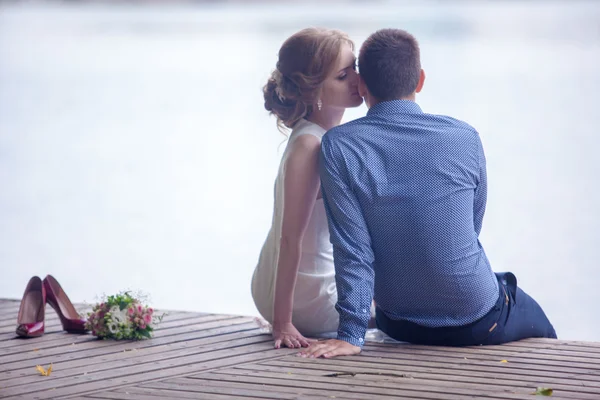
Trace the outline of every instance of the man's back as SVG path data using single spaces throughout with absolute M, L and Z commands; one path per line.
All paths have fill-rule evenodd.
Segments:
M 486 203 L 486 170 L 484 153 L 478 133 L 467 124 L 449 117 L 425 114 L 414 101 L 424 86 L 425 73 L 421 67 L 419 46 L 414 36 L 400 29 L 382 29 L 369 36 L 362 44 L 359 55 L 359 92 L 370 109 L 366 117 L 331 129 L 321 141 L 320 170 L 323 197 L 334 251 L 339 319 L 337 338 L 311 345 L 302 355 L 313 357 L 357 354 L 364 343 L 364 337 L 370 318 L 370 306 L 375 298 L 377 327 L 394 339 L 413 343 L 452 346 L 496 344 L 532 337 L 556 338 L 556 332 L 539 304 L 518 286 L 516 276 L 510 272 L 493 273 L 483 249 L 478 240 Z
M 374 298 L 378 307 L 390 318 L 407 320 L 429 327 L 465 325 L 482 317 L 492 308 L 498 297 L 498 284 L 478 239 L 486 201 L 485 159 L 478 133 L 466 123 L 447 117 L 423 113 L 416 103 L 406 100 L 396 100 L 377 104 L 371 108 L 367 116 L 328 131 L 323 140 L 322 161 L 329 166 L 331 180 L 324 174 L 323 183 L 327 212 L 344 213 L 353 224 L 364 224 L 367 233 L 350 238 L 346 233 L 357 227 L 330 226 L 337 266 L 352 265 L 358 258 L 371 263 L 375 273 Z M 341 268 L 335 271 L 341 278 L 338 288 L 341 308 L 351 307 L 352 299 L 364 278 L 369 282 L 369 272 Z M 336 185 L 346 186 L 348 201 L 327 198 L 327 193 L 334 193 Z M 358 247 L 364 248 L 364 252 L 354 250 Z

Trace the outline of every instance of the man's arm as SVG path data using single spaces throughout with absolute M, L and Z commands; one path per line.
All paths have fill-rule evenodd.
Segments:
M 343 163 L 343 156 L 334 142 L 326 134 L 322 142 L 320 157 L 320 174 L 324 203 L 328 219 L 331 241 L 333 245 L 338 297 L 336 308 L 340 317 L 338 332 L 338 339 L 360 348 L 364 342 L 364 338 L 370 317 L 370 308 L 373 297 L 374 277 L 374 256 L 371 246 L 370 235 L 364 218 L 363 211 L 349 183 L 346 167 Z
M 477 147 L 479 167 L 479 177 L 477 186 L 474 195 L 474 225 L 477 235 L 479 235 L 481 231 L 483 219 L 485 212 L 487 197 L 487 183 L 486 160 L 482 144 L 479 136 L 476 132 Z

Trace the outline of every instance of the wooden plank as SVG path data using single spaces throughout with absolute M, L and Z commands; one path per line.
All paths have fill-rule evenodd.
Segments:
M 0 356 L 21 353 L 31 351 L 38 351 L 42 349 L 52 348 L 61 346 L 70 345 L 74 343 L 90 341 L 98 342 L 98 339 L 90 334 L 75 334 L 62 331 L 56 333 L 43 335 L 41 338 L 17 340 L 10 341 L 14 344 L 8 348 L 4 347 L 0 347 Z M 175 331 L 171 330 L 167 332 L 157 328 L 155 337 L 168 337 L 176 335 Z M 0 342 L 1 345 L 6 342 Z
M 14 313 L 13 312 L 9 313 L 4 313 L 0 312 L 0 324 L 2 327 L 5 323 L 10 322 L 16 322 L 18 315 L 18 308 L 19 307 L 15 308 Z M 58 319 L 58 315 L 49 307 L 46 307 L 46 313 L 45 318 L 48 319 Z
M 8 333 L 13 332 L 17 326 L 17 316 L 15 315 L 14 317 L 4 320 L 0 320 L 0 327 L 1 333 Z M 53 325 L 60 322 L 59 321 L 58 317 L 46 316 L 45 318 L 45 322 L 48 326 Z
M 288 371 L 295 369 L 311 371 L 328 371 L 322 373 L 330 373 L 341 372 L 360 376 L 365 374 L 374 375 L 405 375 L 415 377 L 427 377 L 432 379 L 451 380 L 463 382 L 474 382 L 485 383 L 498 380 L 509 382 L 516 382 L 517 386 L 523 383 L 541 386 L 548 386 L 542 382 L 549 384 L 557 384 L 569 386 L 589 388 L 600 392 L 600 383 L 588 381 L 584 382 L 573 379 L 539 376 L 527 376 L 512 374 L 508 371 L 504 373 L 492 372 L 467 371 L 447 369 L 442 366 L 438 368 L 426 368 L 411 366 L 396 366 L 382 365 L 378 363 L 350 363 L 350 367 L 339 362 L 323 364 L 317 362 L 313 363 L 296 360 L 288 361 L 289 357 L 268 361 L 252 365 L 258 368 L 273 368 Z
M 98 339 L 89 333 L 85 334 L 74 334 L 65 332 L 61 330 L 58 332 L 48 333 L 38 338 L 17 338 L 10 343 L 15 343 L 10 346 L 1 346 L 4 342 L 0 342 L 0 353 L 0 357 L 11 354 L 14 354 L 35 349 L 39 350 L 45 348 L 54 347 L 79 341 L 94 341 Z M 226 319 L 232 319 L 232 317 L 214 316 L 196 316 L 192 318 L 178 316 L 173 319 L 168 319 L 159 324 L 155 331 L 157 335 L 167 335 L 171 333 L 173 329 L 182 326 L 200 323 L 208 321 L 216 321 Z
M 16 336 L 15 330 L 18 324 L 15 317 L 14 323 L 6 326 L 0 327 L 0 338 L 3 338 L 5 336 Z M 52 319 L 50 320 L 45 320 L 45 331 L 47 332 L 54 331 L 58 331 L 62 330 L 61 323 L 59 319 Z
M 11 371 L 32 366 L 39 364 L 46 364 L 72 360 L 81 359 L 125 351 L 129 349 L 140 348 L 189 339 L 189 335 L 185 334 L 192 334 L 199 338 L 204 331 L 208 335 L 216 334 L 211 329 L 227 326 L 246 324 L 252 319 L 241 317 L 224 321 L 214 321 L 203 324 L 194 330 L 190 330 L 189 327 L 182 328 L 180 333 L 176 335 L 164 336 L 157 336 L 149 341 L 108 341 L 96 340 L 68 346 L 64 347 L 59 347 L 16 355 L 7 356 L 18 360 L 12 362 L 0 365 L 0 372 Z M 2 362 L 2 357 L 0 357 L 0 362 Z
M 600 360 L 600 353 L 591 352 L 580 350 L 576 348 L 565 348 L 564 345 L 557 343 L 553 345 L 544 344 L 540 346 L 533 347 L 529 346 L 515 345 L 520 342 L 513 342 L 500 345 L 468 347 L 432 346 L 415 345 L 402 343 L 398 344 L 388 344 L 367 342 L 364 347 L 364 350 L 382 351 L 389 352 L 399 352 L 436 351 L 443 352 L 443 354 L 451 354 L 456 353 L 465 354 L 474 354 L 505 355 L 531 353 L 551 355 L 562 354 L 568 354 L 574 357 L 582 357 Z
M 197 322 L 201 322 L 207 320 L 216 320 L 236 318 L 240 318 L 239 316 L 219 315 L 203 315 L 199 316 L 196 316 L 191 319 L 187 319 L 191 325 L 191 320 L 195 320 Z M 157 330 L 164 330 L 181 325 L 176 323 L 177 320 L 171 321 L 167 319 L 167 320 L 157 325 Z M 50 324 L 46 329 L 46 333 L 57 332 L 62 332 L 62 327 L 59 322 L 58 324 Z M 0 333 L 0 340 L 13 338 L 17 335 L 14 333 L 14 329 L 10 329 L 8 333 Z
M 171 389 L 144 388 L 138 387 L 128 387 L 115 390 L 115 394 L 122 396 L 118 399 L 123 399 L 125 394 L 131 395 L 132 393 L 143 396 L 156 396 L 165 399 L 177 398 L 190 399 L 207 399 L 205 400 L 220 399 L 227 400 L 240 398 L 247 399 L 301 399 L 306 397 L 288 393 L 271 390 L 259 390 L 253 391 L 250 395 L 249 391 L 232 388 L 225 388 L 213 386 L 207 386 L 204 393 L 194 391 L 188 392 L 179 388 Z M 106 392 L 102 392 L 98 394 L 101 396 Z M 311 399 L 315 399 L 312 395 Z
M 52 362 L 53 357 L 61 357 L 67 359 L 75 357 L 82 357 L 88 356 L 81 350 L 89 350 L 92 354 L 113 352 L 122 350 L 126 347 L 131 347 L 144 346 L 145 341 L 133 342 L 127 342 L 107 340 L 104 341 L 95 339 L 90 341 L 74 342 L 71 346 L 55 347 L 41 350 L 34 352 L 11 354 L 4 356 L 0 356 L 0 372 L 11 370 L 18 368 L 25 362 L 33 360 L 37 362 Z M 198 332 L 224 325 L 231 324 L 245 323 L 253 320 L 246 317 L 238 317 L 227 320 L 222 320 L 212 321 L 208 319 L 200 321 L 200 317 L 197 323 L 180 327 L 168 328 L 156 333 L 156 338 L 171 336 L 167 333 L 173 333 Z M 65 353 L 73 353 L 78 351 L 78 354 L 68 355 Z
M 249 400 L 269 398 L 276 399 L 294 399 L 298 397 L 263 397 L 254 397 L 244 396 L 236 393 L 236 395 L 214 393 L 208 394 L 183 392 L 176 390 L 141 389 L 133 387 L 123 389 L 119 389 L 114 391 L 106 391 L 82 397 L 78 395 L 77 398 L 93 399 L 138 400 L 147 400 L 148 398 L 157 399 L 183 399 L 216 400 L 227 400 L 238 399 L 242 397 Z
M 78 334 L 68 333 L 61 330 L 61 331 L 46 334 L 38 338 L 30 339 L 17 338 L 16 336 L 8 340 L 0 341 L 0 355 L 11 354 L 15 352 L 27 351 L 49 347 L 55 347 L 64 343 L 70 344 L 73 337 L 86 338 L 90 340 L 95 340 L 95 337 L 91 336 L 91 334 Z M 164 322 L 181 321 L 202 316 L 188 313 L 182 314 L 178 313 L 174 313 L 165 318 Z M 156 331 L 160 331 L 162 324 L 158 324 Z
M 39 392 L 40 396 L 50 395 L 54 398 L 82 394 L 88 395 L 95 392 L 104 390 L 108 387 L 113 388 L 177 376 L 184 376 L 206 370 L 279 357 L 291 351 L 282 349 L 274 350 L 270 339 L 266 343 L 238 348 L 219 350 L 198 355 L 178 358 L 177 362 L 165 361 L 143 365 L 139 368 L 120 370 L 104 371 L 94 376 L 85 376 L 71 377 L 54 381 L 49 381 L 34 385 L 30 385 L 26 388 L 22 386 L 6 389 L 3 395 L 10 400 L 26 397 L 28 393 Z
M 124 358 L 134 356 L 139 350 L 145 354 L 149 354 L 157 349 L 157 353 L 166 346 L 193 346 L 199 343 L 217 343 L 221 341 L 226 341 L 241 335 L 257 335 L 257 329 L 254 323 L 250 323 L 246 324 L 232 325 L 217 328 L 203 332 L 199 335 L 198 333 L 186 334 L 183 340 L 169 342 L 164 340 L 156 339 L 145 341 L 146 346 L 138 348 L 125 348 L 121 351 L 109 354 L 105 354 L 64 361 L 55 364 L 58 369 L 63 370 L 73 368 L 83 367 L 106 362 L 113 359 Z M 33 362 L 31 365 L 23 368 L 6 372 L 0 373 L 0 386 L 2 386 L 2 381 L 35 374 Z
M 520 399 L 529 398 L 530 394 L 498 393 L 487 393 L 483 396 L 475 391 L 463 389 L 457 389 L 450 392 L 431 387 L 414 387 L 402 384 L 383 386 L 366 386 L 358 381 L 340 383 L 339 377 L 319 382 L 302 380 L 300 376 L 295 376 L 293 380 L 288 374 L 287 378 L 282 375 L 276 377 L 266 376 L 260 376 L 256 374 L 243 375 L 239 374 L 230 374 L 220 371 L 203 373 L 201 378 L 191 378 L 169 379 L 168 383 L 175 383 L 179 385 L 186 385 L 187 390 L 191 385 L 185 382 L 196 379 L 200 387 L 212 381 L 213 385 L 224 386 L 228 384 L 234 387 L 239 384 L 262 385 L 267 388 L 275 388 L 279 390 L 286 388 L 293 392 L 304 394 L 317 394 L 364 399 L 369 399 L 376 396 L 389 399 L 398 398 L 415 398 L 447 400 L 460 399 L 477 396 L 495 399 Z M 153 382 L 144 386 L 155 387 L 158 383 Z
M 303 364 L 301 369 L 290 365 L 285 367 L 265 365 L 261 364 L 244 365 L 217 372 L 228 372 L 240 370 L 249 371 L 263 376 L 262 371 L 271 374 L 280 374 L 286 377 L 293 378 L 298 375 L 313 377 L 319 381 L 327 381 L 333 378 L 342 378 L 346 381 L 364 381 L 363 385 L 378 385 L 382 382 L 396 385 L 398 381 L 419 385 L 445 387 L 461 387 L 479 390 L 483 393 L 491 392 L 502 392 L 508 390 L 517 392 L 517 389 L 532 392 L 538 387 L 550 387 L 554 389 L 557 395 L 572 397 L 579 393 L 589 395 L 596 399 L 600 393 L 600 387 L 589 387 L 578 385 L 573 381 L 562 384 L 542 379 L 528 381 L 504 379 L 498 379 L 491 374 L 485 378 L 461 377 L 443 374 L 443 370 L 441 367 L 438 374 L 400 373 L 390 373 L 389 371 L 365 368 L 361 370 L 341 369 L 333 365 L 329 368 L 313 368 L 309 369 Z M 202 373 L 193 377 L 201 379 Z
M 188 342 L 183 342 L 140 349 L 136 351 L 125 351 L 104 356 L 76 360 L 71 362 L 53 363 L 53 377 L 57 379 L 75 376 L 92 374 L 121 367 L 138 368 L 140 364 L 165 360 L 172 360 L 182 356 L 186 356 L 213 351 L 217 349 L 242 346 L 257 343 L 264 343 L 265 339 L 254 331 L 248 332 L 237 332 L 227 335 L 213 336 Z M 5 387 L 39 383 L 39 374 L 33 367 L 3 374 L 0 386 Z
M 495 357 L 498 359 L 507 359 L 512 358 L 517 359 L 523 357 L 542 360 L 555 360 L 558 354 L 563 361 L 570 361 L 596 364 L 600 365 L 600 354 L 581 352 L 572 352 L 570 350 L 560 350 L 560 347 L 548 349 L 536 349 L 521 347 L 511 347 L 503 345 L 497 346 L 463 347 L 413 346 L 415 345 L 400 345 L 390 348 L 386 347 L 374 346 L 368 344 L 363 347 L 366 352 L 404 353 L 430 355 L 440 355 L 457 358 L 471 358 L 492 359 Z
M 164 321 L 168 322 L 183 319 L 210 317 L 218 319 L 223 319 L 236 317 L 240 316 L 235 316 L 220 314 L 194 313 L 190 313 L 176 312 L 177 318 L 169 318 L 171 314 L 166 314 Z M 6 339 L 11 339 L 17 336 L 15 332 L 17 325 L 16 321 L 18 316 L 15 314 L 14 320 L 15 322 L 13 326 L 8 326 L 0 327 L 0 341 Z M 46 333 L 60 332 L 62 331 L 62 327 L 58 318 L 47 320 L 46 329 Z M 156 327 L 160 330 L 162 323 Z M 163 311 L 157 311 L 159 316 Z M 162 330 L 169 326 L 163 326 Z
M 6 301 L 4 300 L 0 302 L 0 312 L 4 312 L 7 310 L 11 310 L 18 309 L 20 305 L 20 300 L 10 300 Z
M 164 313 L 166 313 L 164 319 L 173 320 L 173 316 L 181 316 L 187 318 L 210 315 L 206 313 L 196 313 L 176 311 L 169 311 L 167 314 L 167 311 L 156 310 L 157 315 Z M 11 317 L 0 318 L 0 327 L 8 327 L 17 325 L 17 312 L 10 316 Z M 55 323 L 60 321 L 58 314 L 51 309 L 52 308 L 47 307 L 46 310 L 45 320 L 47 324 L 50 322 Z M 91 311 L 91 308 L 82 311 L 78 310 L 83 317 L 87 317 L 87 311 Z
M 254 341 L 240 343 L 235 341 L 231 342 L 220 343 L 204 349 L 200 348 L 199 350 L 189 349 L 186 355 L 182 355 L 178 358 L 168 357 L 152 357 L 144 362 L 136 362 L 136 360 L 125 360 L 125 363 L 113 362 L 113 367 L 108 369 L 79 374 L 67 377 L 61 377 L 57 370 L 49 377 L 35 383 L 29 385 L 25 384 L 21 385 L 11 386 L 12 381 L 3 388 L 4 393 L 9 395 L 14 394 L 26 394 L 38 390 L 42 390 L 51 385 L 55 388 L 67 387 L 73 384 L 102 381 L 102 380 L 117 377 L 123 378 L 129 375 L 134 375 L 149 371 L 159 370 L 163 368 L 168 367 L 187 364 L 188 360 L 201 361 L 211 360 L 235 356 L 240 352 L 240 347 L 244 346 L 244 351 L 249 353 L 264 352 L 264 343 L 259 340 L 264 338 L 254 336 Z M 130 368 L 133 364 L 134 368 Z
M 408 353 L 394 353 L 376 352 L 372 351 L 370 352 L 365 352 L 361 355 L 366 358 L 381 357 L 391 360 L 403 360 L 408 361 L 426 359 L 431 362 L 443 363 L 449 365 L 463 364 L 465 360 L 471 364 L 485 367 L 498 365 L 506 367 L 542 371 L 553 371 L 559 368 L 565 372 L 578 373 L 597 368 L 598 364 L 593 364 L 577 362 L 563 362 L 559 360 L 543 360 L 520 358 L 509 358 L 506 364 L 501 363 L 502 359 L 498 358 L 478 359 L 469 357 L 461 359 L 444 357 L 442 353 L 435 355 L 428 355 L 424 356 Z
M 593 353 L 595 358 L 600 352 L 600 347 L 594 342 L 587 342 L 575 341 L 571 342 L 552 339 L 538 338 L 532 338 L 498 345 L 474 346 L 455 347 L 443 346 L 432 346 L 418 345 L 406 343 L 389 343 L 367 342 L 365 347 L 382 347 L 389 351 L 394 351 L 402 348 L 421 349 L 434 348 L 443 350 L 458 349 L 465 351 L 478 351 L 482 349 L 489 352 L 498 351 L 509 352 L 513 351 L 520 352 L 545 349 L 566 349 L 566 347 L 573 351 L 589 353 Z
M 402 371 L 407 371 L 406 368 L 415 370 L 419 369 L 424 372 L 429 372 L 437 370 L 440 366 L 454 374 L 460 371 L 468 375 L 472 373 L 481 372 L 493 374 L 498 374 L 509 373 L 515 375 L 534 377 L 542 376 L 556 378 L 567 379 L 576 376 L 583 380 L 595 380 L 584 372 L 581 372 L 577 375 L 559 370 L 551 371 L 544 371 L 542 375 L 537 371 L 533 371 L 525 369 L 514 369 L 506 368 L 506 364 L 502 364 L 498 366 L 483 367 L 479 365 L 474 365 L 468 362 L 468 360 L 461 364 L 456 364 L 433 362 L 426 360 L 412 360 L 408 361 L 396 359 L 377 358 L 375 362 L 373 358 L 360 356 L 350 356 L 328 360 L 323 358 L 315 359 L 311 359 L 292 356 L 284 360 L 300 363 L 318 363 L 339 365 L 360 368 L 371 365 L 376 362 L 382 369 L 386 369 Z
M 596 353 L 600 353 L 600 345 L 594 342 L 587 342 L 575 341 L 571 342 L 548 339 L 538 338 L 536 339 L 524 339 L 520 341 L 506 343 L 500 346 L 513 347 L 517 347 L 533 349 L 544 348 L 560 348 L 567 347 L 574 350 Z
M 484 395 L 502 398 L 517 398 L 535 393 L 537 386 L 523 387 L 500 385 L 490 382 L 484 385 L 451 381 L 420 380 L 413 378 L 382 376 L 370 376 L 371 380 L 339 377 L 337 378 L 283 373 L 279 372 L 269 372 L 253 370 L 242 371 L 242 369 L 231 368 L 229 369 L 216 371 L 211 374 L 243 376 L 251 380 L 264 378 L 281 379 L 299 384 L 301 382 L 310 387 L 314 387 L 314 383 L 335 384 L 340 385 L 337 389 L 354 385 L 360 385 L 364 388 L 372 388 L 385 391 L 397 388 L 411 390 L 433 392 L 443 394 L 453 393 L 458 395 L 475 396 L 480 396 Z M 591 400 L 598 400 L 599 392 L 585 393 L 569 391 L 556 390 L 552 397 L 561 397 Z M 195 379 L 206 379 L 201 374 Z
M 451 395 L 444 397 L 434 394 L 425 393 L 419 397 L 415 397 L 415 393 L 411 391 L 397 390 L 391 394 L 379 394 L 371 393 L 366 396 L 365 393 L 351 391 L 342 393 L 328 388 L 324 389 L 319 387 L 297 387 L 286 385 L 266 384 L 263 382 L 257 382 L 238 380 L 197 380 L 185 378 L 176 378 L 167 380 L 150 382 L 143 386 L 152 389 L 177 390 L 183 390 L 193 393 L 204 394 L 216 392 L 231 391 L 230 393 L 245 393 L 248 395 L 259 395 L 259 393 L 266 391 L 275 394 L 284 393 L 293 398 L 299 398 L 324 399 L 324 398 L 369 400 L 382 399 L 388 400 L 401 398 L 402 399 L 457 400 L 462 400 L 466 397 L 459 397 Z M 270 398 L 266 396 L 263 398 Z

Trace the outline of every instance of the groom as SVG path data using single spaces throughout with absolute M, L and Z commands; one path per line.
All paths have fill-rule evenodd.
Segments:
M 466 345 L 497 344 L 529 337 L 556 338 L 555 331 L 540 306 L 517 286 L 516 278 L 512 273 L 494 274 L 479 239 L 486 202 L 486 160 L 477 130 L 464 122 L 449 117 L 424 113 L 414 99 L 424 85 L 425 75 L 421 68 L 419 47 L 414 37 L 403 30 L 385 29 L 372 34 L 361 47 L 359 58 L 360 78 L 359 89 L 369 109 L 367 116 L 332 129 L 323 137 L 320 170 L 323 193 L 334 251 L 338 297 L 339 327 L 336 339 L 317 342 L 299 354 L 305 357 L 329 357 L 360 353 L 369 320 L 372 300 L 376 302 L 376 319 L 378 328 L 396 340 L 421 344 L 461 346 Z

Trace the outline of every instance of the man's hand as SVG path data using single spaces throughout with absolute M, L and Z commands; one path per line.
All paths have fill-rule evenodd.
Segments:
M 344 341 L 335 339 L 329 339 L 331 340 L 320 341 L 312 344 L 307 349 L 300 352 L 297 356 L 312 358 L 324 357 L 325 358 L 330 358 L 338 356 L 359 354 L 361 352 L 361 348 Z

